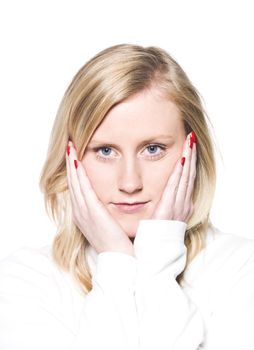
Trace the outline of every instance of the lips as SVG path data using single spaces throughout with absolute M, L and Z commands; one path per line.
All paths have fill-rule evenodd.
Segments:
M 138 211 L 145 207 L 145 205 L 149 202 L 135 202 L 131 203 L 113 203 L 116 208 L 123 212 L 128 213 L 133 213 Z

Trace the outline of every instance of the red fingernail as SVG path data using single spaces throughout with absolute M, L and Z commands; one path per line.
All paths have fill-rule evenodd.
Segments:
M 182 157 L 181 160 L 181 165 L 184 166 L 185 161 L 185 157 Z
M 75 158 L 74 163 L 76 170 L 78 167 L 78 162 Z
M 70 146 L 68 144 L 67 149 L 67 153 L 69 157 L 70 154 Z
M 192 150 L 193 146 L 193 143 L 197 142 L 196 141 L 196 136 L 193 130 L 190 135 L 189 141 L 189 145 Z

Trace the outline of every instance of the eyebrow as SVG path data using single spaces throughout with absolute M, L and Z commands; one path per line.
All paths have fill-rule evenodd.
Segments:
M 154 142 L 158 142 L 158 139 L 170 140 L 174 138 L 173 137 L 172 135 L 168 135 L 162 134 L 164 135 L 159 135 L 153 136 L 145 140 L 141 141 L 140 145 L 142 145 Z M 87 145 L 91 144 L 106 145 L 110 147 L 117 147 L 119 146 L 110 142 L 106 142 L 97 140 L 90 140 L 89 144 Z

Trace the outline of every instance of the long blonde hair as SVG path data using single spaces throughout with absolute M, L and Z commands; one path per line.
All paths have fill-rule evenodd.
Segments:
M 123 44 L 110 47 L 100 52 L 83 66 L 74 77 L 62 99 L 51 134 L 46 161 L 43 167 L 40 180 L 40 188 L 44 194 L 46 210 L 57 226 L 57 233 L 53 243 L 53 255 L 56 263 L 63 269 L 71 274 L 78 283 L 84 293 L 88 293 L 92 288 L 91 275 L 86 257 L 86 248 L 89 244 L 84 235 L 72 221 L 72 210 L 67 183 L 65 154 L 68 139 L 72 140 L 76 147 L 79 159 L 83 158 L 88 143 L 94 132 L 111 108 L 130 96 L 150 87 L 154 83 L 175 103 L 181 114 L 187 136 L 192 129 L 197 137 L 197 173 L 193 195 L 194 211 L 187 224 L 186 239 L 188 264 L 204 246 L 205 234 L 210 224 L 209 215 L 214 194 L 216 174 L 213 146 L 211 139 L 210 122 L 203 107 L 200 95 L 178 63 L 164 50 L 158 47 L 145 47 L 128 44 Z M 177 279 L 181 280 L 182 275 Z

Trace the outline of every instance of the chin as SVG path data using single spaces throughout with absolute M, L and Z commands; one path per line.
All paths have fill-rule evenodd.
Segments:
M 142 212 L 130 214 L 125 214 L 113 211 L 110 210 L 110 213 L 117 222 L 121 227 L 126 234 L 132 241 L 136 237 L 136 233 L 139 225 L 140 220 L 149 219 L 151 216 L 152 210 L 154 208 L 147 208 L 149 209 Z
M 123 220 L 118 220 L 118 222 L 119 224 L 126 234 L 130 239 L 134 239 L 135 238 L 139 223 L 139 220 L 141 219 L 131 219 L 125 220 L 121 219 Z

